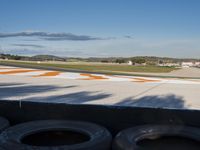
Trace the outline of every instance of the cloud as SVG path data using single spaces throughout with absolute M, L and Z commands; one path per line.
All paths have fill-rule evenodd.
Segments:
M 45 47 L 41 45 L 31 44 L 12 44 L 13 46 L 24 47 L 28 47 L 39 48 L 43 48 Z
M 124 36 L 124 38 L 133 39 L 133 37 L 131 36 L 128 35 Z
M 70 33 L 58 33 L 42 32 L 17 32 L 15 33 L 0 33 L 0 38 L 4 38 L 17 37 L 38 37 L 45 40 L 54 41 L 68 40 L 75 41 L 81 41 L 98 40 L 102 40 L 103 38 L 98 37 L 94 37 L 86 35 L 77 35 Z
M 3 50 L 5 51 L 5 53 L 16 55 L 29 56 L 31 56 L 37 54 L 47 54 L 47 52 L 39 50 L 40 49 L 36 49 L 22 48 L 16 48 L 12 49 L 11 48 Z
M 4 50 L 5 52 L 6 53 L 16 55 L 28 56 L 41 55 L 53 55 L 63 57 L 88 57 L 92 56 L 90 52 L 86 51 L 85 51 L 82 49 L 72 50 L 62 49 L 58 49 L 56 50 L 51 48 L 47 50 L 36 49 L 32 49 L 28 47 L 26 48 L 9 48 Z

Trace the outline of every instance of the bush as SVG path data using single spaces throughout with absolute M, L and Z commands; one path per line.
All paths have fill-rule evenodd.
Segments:
M 125 63 L 125 60 L 123 59 L 116 59 L 116 63 L 122 64 L 120 63 Z

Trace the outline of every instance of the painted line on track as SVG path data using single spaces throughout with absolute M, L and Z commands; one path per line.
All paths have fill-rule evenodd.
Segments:
M 117 82 L 122 81 L 140 83 L 162 83 L 168 81 L 168 83 L 179 84 L 200 84 L 200 80 L 173 79 L 169 78 L 169 79 L 164 78 L 142 77 L 123 76 L 117 75 L 108 75 L 96 74 L 80 73 L 64 72 L 58 71 L 54 71 L 35 69 L 31 69 L 16 67 L 8 67 L 0 66 L 0 75 L 19 75 L 33 77 L 42 77 L 66 79 L 85 80 L 89 80 L 108 81 L 115 81 Z
M 33 76 L 35 77 L 48 77 L 57 76 L 62 72 L 56 71 L 51 71 L 38 75 Z

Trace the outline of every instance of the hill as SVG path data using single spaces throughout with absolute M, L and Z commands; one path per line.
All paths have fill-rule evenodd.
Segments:
M 52 55 L 38 55 L 30 57 L 30 60 L 36 61 L 34 60 L 39 61 L 66 61 L 66 59 L 64 58 Z
M 84 58 L 76 57 L 78 58 L 72 57 L 62 57 L 51 55 L 44 55 L 28 56 L 23 56 L 7 54 L 0 54 L 0 59 L 6 59 L 17 60 L 36 61 L 65 61 L 72 62 L 70 61 L 89 62 L 94 62 L 113 63 L 125 63 L 131 60 L 134 62 L 146 62 L 147 64 L 151 64 L 153 65 L 159 63 L 157 62 L 168 63 L 180 63 L 184 61 L 185 62 L 191 62 L 200 61 L 200 59 L 184 58 L 174 58 L 164 57 L 148 56 L 144 56 L 126 57 L 103 57 L 105 58 L 95 57 Z

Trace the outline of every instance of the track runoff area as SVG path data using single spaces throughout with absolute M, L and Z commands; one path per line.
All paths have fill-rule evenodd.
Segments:
M 6 100 L 34 101 L 79 104 L 91 104 L 110 105 L 131 106 L 148 107 L 180 109 L 200 109 L 200 79 L 189 79 L 167 78 L 144 77 L 132 76 L 109 75 L 67 72 L 44 70 L 27 68 L 0 66 L 0 99 Z

